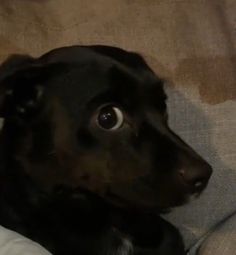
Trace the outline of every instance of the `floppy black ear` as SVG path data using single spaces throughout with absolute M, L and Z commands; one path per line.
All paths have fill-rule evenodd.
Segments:
M 37 103 L 42 94 L 42 87 L 40 83 L 41 71 L 41 66 L 37 62 L 37 60 L 29 56 L 19 55 L 11 55 L 0 67 L 0 117 L 5 118 L 12 116 L 19 116 L 24 117 L 28 116 L 34 112 L 37 106 Z

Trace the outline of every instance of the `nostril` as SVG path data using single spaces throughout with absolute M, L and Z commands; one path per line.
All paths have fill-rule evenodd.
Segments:
M 203 182 L 201 181 L 196 181 L 194 184 L 194 185 L 196 188 L 200 188 L 203 184 Z
M 202 172 L 198 173 L 198 171 L 191 171 L 191 169 L 189 169 L 186 171 L 183 169 L 182 168 L 179 172 L 180 175 L 185 184 L 189 185 L 195 188 L 196 189 L 200 189 L 206 185 L 210 176 L 210 174 L 207 174 Z
M 197 190 L 201 189 L 205 187 L 208 181 L 208 178 L 203 177 L 199 177 L 190 181 L 190 185 L 191 185 Z

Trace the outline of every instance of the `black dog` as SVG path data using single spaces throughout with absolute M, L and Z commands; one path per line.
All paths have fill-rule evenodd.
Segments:
M 26 56 L 12 56 L 0 68 L 0 114 L 5 120 L 0 139 L 0 155 L 1 159 L 0 174 L 0 224 L 18 232 L 40 243 L 55 255 L 183 255 L 184 251 L 182 240 L 178 232 L 172 225 L 160 218 L 159 214 L 167 209 L 187 202 L 189 197 L 199 195 L 206 186 L 211 173 L 211 167 L 185 143 L 169 129 L 167 122 L 166 96 L 163 90 L 163 83 L 153 72 L 139 55 L 117 48 L 104 46 L 72 47 L 56 49 L 37 59 Z

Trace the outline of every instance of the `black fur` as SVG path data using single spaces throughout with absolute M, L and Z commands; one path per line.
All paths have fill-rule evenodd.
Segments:
M 163 83 L 146 64 L 142 57 L 137 54 L 117 48 L 105 46 L 76 46 L 53 50 L 37 59 L 27 56 L 13 55 L 0 67 L 0 115 L 5 119 L 0 139 L 0 224 L 18 232 L 38 242 L 56 255 L 132 255 L 184 255 L 184 247 L 180 235 L 174 226 L 162 219 L 159 215 L 170 208 L 187 202 L 189 197 L 199 195 L 206 186 L 211 173 L 211 168 L 202 158 L 169 129 L 167 120 L 166 97 L 163 87 Z M 110 110 L 118 109 L 123 115 L 123 123 L 117 128 L 109 131 L 98 125 L 99 115 L 106 104 Z

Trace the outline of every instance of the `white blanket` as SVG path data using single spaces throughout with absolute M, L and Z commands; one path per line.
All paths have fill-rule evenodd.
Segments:
M 1 226 L 0 227 L 0 255 L 50 255 L 50 253 L 43 248 L 43 247 L 36 243 L 30 240 L 15 232 L 9 230 Z

